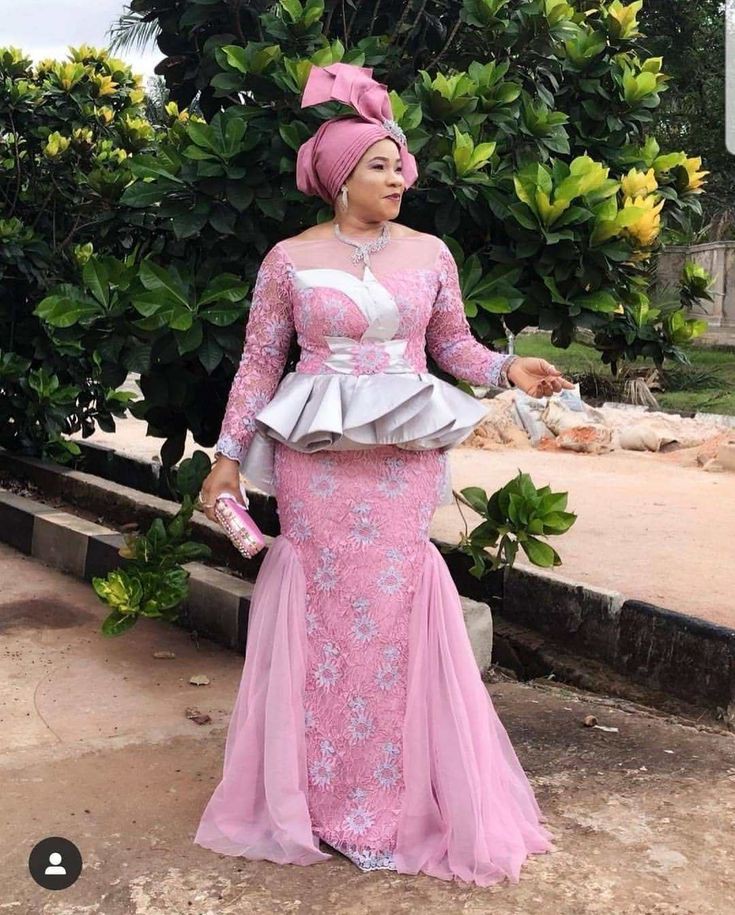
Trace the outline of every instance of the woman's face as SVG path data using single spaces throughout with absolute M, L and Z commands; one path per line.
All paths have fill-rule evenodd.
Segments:
M 348 189 L 348 212 L 369 221 L 383 221 L 395 218 L 399 212 L 403 193 L 405 189 L 399 148 L 393 140 L 385 137 L 368 148 L 344 183 Z M 340 202 L 337 207 L 337 214 L 344 212 Z

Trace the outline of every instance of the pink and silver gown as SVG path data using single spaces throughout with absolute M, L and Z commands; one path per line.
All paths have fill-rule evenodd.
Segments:
M 428 537 L 435 507 L 452 501 L 447 450 L 468 436 L 488 412 L 478 400 L 426 371 L 426 347 L 440 368 L 473 384 L 508 384 L 501 371 L 509 356 L 491 351 L 473 337 L 463 307 L 456 264 L 445 242 L 429 233 L 393 239 L 366 264 L 353 262 L 354 248 L 336 238 L 280 241 L 264 256 L 254 288 L 241 363 L 233 383 L 216 451 L 238 460 L 244 479 L 276 497 L 281 531 L 267 550 L 254 585 L 243 672 L 227 734 L 222 778 L 203 812 L 194 843 L 227 855 L 305 865 L 333 857 L 320 849 L 320 840 L 365 870 L 380 868 L 489 885 L 507 879 L 516 884 L 527 855 L 556 850 L 533 791 L 483 683 L 466 632 L 460 599 L 443 557 Z M 302 352 L 296 370 L 281 378 L 294 329 Z

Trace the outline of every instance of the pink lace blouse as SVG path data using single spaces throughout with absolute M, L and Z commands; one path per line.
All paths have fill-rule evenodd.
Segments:
M 430 233 L 391 239 L 384 249 L 371 255 L 368 267 L 354 261 L 355 248 L 336 238 L 283 240 L 272 247 L 262 261 L 253 290 L 242 357 L 232 385 L 215 451 L 238 461 L 245 477 L 271 494 L 273 444 L 279 440 L 298 450 L 361 448 L 388 443 L 411 449 L 450 448 L 466 437 L 487 413 L 480 401 L 427 372 L 426 349 L 443 370 L 472 384 L 511 387 L 504 370 L 513 356 L 492 351 L 473 337 L 464 310 L 456 264 L 445 242 Z M 296 369 L 281 379 L 294 330 L 302 350 Z

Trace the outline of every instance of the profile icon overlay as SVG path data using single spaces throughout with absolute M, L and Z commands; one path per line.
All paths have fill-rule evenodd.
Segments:
M 31 876 L 37 884 L 46 889 L 53 890 L 66 889 L 76 882 L 82 870 L 82 856 L 77 846 L 70 840 L 60 836 L 45 837 L 35 845 L 29 856 L 28 865 Z

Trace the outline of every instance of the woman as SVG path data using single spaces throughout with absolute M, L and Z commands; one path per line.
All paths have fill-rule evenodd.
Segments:
M 240 475 L 277 499 L 281 532 L 267 551 L 255 583 L 242 679 L 228 730 L 223 777 L 204 811 L 194 842 L 220 853 L 304 865 L 328 859 L 319 839 L 366 870 L 380 868 L 488 885 L 507 878 L 516 883 L 527 855 L 554 850 L 533 792 L 478 673 L 465 628 L 460 599 L 442 556 L 428 538 L 435 506 L 452 501 L 447 450 L 466 437 L 487 413 L 478 400 L 426 372 L 425 345 L 443 369 L 474 384 L 516 385 L 532 394 L 547 394 L 572 385 L 545 360 L 496 354 L 475 340 L 466 321 L 455 262 L 442 240 L 395 223 L 403 193 L 417 178 L 416 164 L 393 117 L 385 86 L 371 79 L 372 69 L 337 64 L 311 70 L 301 105 L 338 99 L 355 107 L 355 117 L 329 119 L 298 151 L 297 186 L 335 205 L 335 218 L 272 246 L 262 263 L 253 293 L 242 360 L 232 386 L 217 446 L 215 466 L 202 486 L 202 503 L 209 518 L 215 495 L 226 489 L 240 497 Z M 301 348 L 299 365 L 279 382 L 295 328 Z

